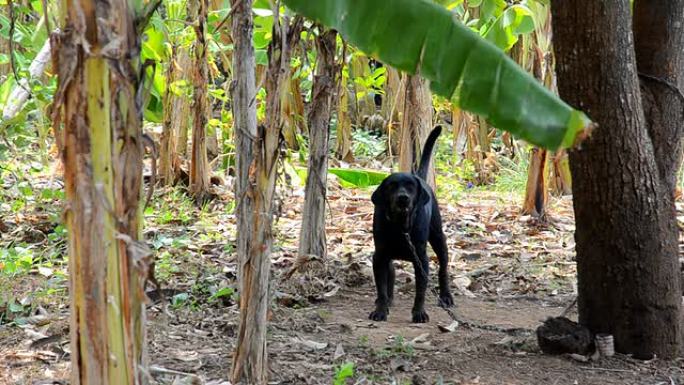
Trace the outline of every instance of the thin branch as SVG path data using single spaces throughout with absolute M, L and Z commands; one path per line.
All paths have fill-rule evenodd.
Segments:
M 14 12 L 13 0 L 8 0 L 8 10 L 10 22 L 9 31 L 9 39 L 8 37 L 9 49 L 10 67 L 12 71 L 13 75 L 18 86 L 22 88 L 30 95 L 31 95 L 30 89 L 20 82 L 17 70 L 16 65 L 14 54 L 15 51 L 14 46 L 14 40 L 15 24 L 16 22 Z
M 141 15 L 136 18 L 135 23 L 136 30 L 139 35 L 143 33 L 151 18 L 161 4 L 163 0 L 155 0 L 148 3 L 144 8 Z

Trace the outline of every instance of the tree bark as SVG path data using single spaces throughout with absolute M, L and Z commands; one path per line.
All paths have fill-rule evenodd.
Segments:
M 634 354 L 636 358 L 673 357 L 679 353 L 681 338 L 681 299 L 678 257 L 678 230 L 675 216 L 669 164 L 664 155 L 660 138 L 667 137 L 678 147 L 681 137 L 679 130 L 669 134 L 663 125 L 653 123 L 667 105 L 659 100 L 649 100 L 647 91 L 643 101 L 637 74 L 637 59 L 634 52 L 630 5 L 628 1 L 611 0 L 605 1 L 580 0 L 551 2 L 554 25 L 553 44 L 556 52 L 559 93 L 570 104 L 586 111 L 599 126 L 588 140 L 570 154 L 576 224 L 576 241 L 579 299 L 579 321 L 594 332 L 614 334 L 616 351 Z M 684 1 L 676 1 L 644 5 L 658 9 L 647 10 L 638 6 L 635 10 L 637 51 L 649 53 L 639 54 L 639 69 L 656 76 L 665 74 L 665 69 L 672 67 L 671 80 L 681 75 L 682 37 Z M 649 108 L 646 116 L 642 105 L 660 107 L 660 112 Z M 669 93 L 666 86 L 656 92 Z M 670 97 L 669 104 L 681 100 Z M 645 42 L 653 38 L 660 42 Z M 648 55 L 659 59 L 647 60 Z M 653 85 L 651 91 L 661 86 Z
M 673 195 L 675 190 L 677 172 L 681 164 L 682 154 L 681 138 L 684 118 L 683 97 L 681 91 L 684 87 L 684 0 L 648 3 L 642 1 L 634 2 L 634 37 L 637 66 L 642 84 L 642 98 L 649 135 L 652 139 L 660 176 Z
M 316 39 L 317 49 L 316 71 L 313 83 L 313 92 L 310 118 L 309 157 L 305 196 L 300 237 L 299 252 L 300 256 L 309 255 L 314 255 L 325 258 L 327 254 L 325 226 L 325 207 L 327 191 L 328 147 L 329 128 L 334 92 L 337 86 L 337 75 L 339 71 L 335 61 L 336 43 L 336 31 L 326 30 L 325 32 L 321 31 Z
M 525 196 L 522 209 L 522 214 L 534 216 L 540 218 L 544 217 L 547 198 L 546 173 L 547 150 L 535 147 L 530 152 L 530 158 L 528 169 L 528 175 Z M 535 78 L 540 81 L 545 79 L 543 57 L 540 51 L 537 51 L 533 58 L 532 65 L 532 71 Z
M 198 6 L 197 12 L 189 12 L 198 16 L 195 26 L 196 41 L 194 46 L 193 103 L 193 111 L 192 150 L 190 166 L 189 190 L 197 202 L 203 202 L 209 197 L 209 166 L 207 156 L 207 145 L 206 141 L 208 105 L 207 101 L 208 79 L 207 46 L 206 35 L 208 8 L 208 0 L 200 0 L 193 7 L 190 1 L 191 8 Z
M 148 384 L 144 324 L 145 313 L 143 287 L 151 261 L 149 251 L 142 241 L 142 207 L 140 203 L 142 188 L 142 107 L 136 103 L 141 70 L 138 58 L 140 43 L 133 9 L 141 3 L 119 0 L 80 0 L 65 3 L 63 32 L 51 34 L 53 66 L 58 73 L 59 83 L 54 102 L 53 124 L 58 127 L 64 122 L 63 150 L 65 190 L 68 203 L 65 218 L 69 233 L 70 323 L 72 372 L 71 383 L 77 385 L 106 384 Z M 116 44 L 116 50 L 107 51 L 107 58 L 102 54 L 111 44 Z
M 354 157 L 351 144 L 351 133 L 352 129 L 351 124 L 350 104 L 349 99 L 353 96 L 349 90 L 347 84 L 348 79 L 342 75 L 340 83 L 338 95 L 339 95 L 339 100 L 337 104 L 337 115 L 336 148 L 335 152 L 337 158 L 350 163 L 354 161 Z
M 235 102 L 234 113 L 236 123 L 238 180 L 237 188 L 238 212 L 238 240 L 240 295 L 240 323 L 231 376 L 234 383 L 267 384 L 268 373 L 266 332 L 269 297 L 270 254 L 272 242 L 271 228 L 273 213 L 273 201 L 282 127 L 280 104 L 280 92 L 284 77 L 289 76 L 290 48 L 298 41 L 304 20 L 296 16 L 291 26 L 286 16 L 281 24 L 278 12 L 274 12 L 273 36 L 268 48 L 269 66 L 265 81 L 267 94 L 266 109 L 267 126 L 256 128 L 254 56 L 252 41 L 253 22 L 251 11 L 251 0 L 233 0 L 233 30 L 235 46 L 234 61 L 234 73 L 237 78 L 234 97 Z
M 530 158 L 528 170 L 528 174 L 526 188 L 526 193 L 523 204 L 522 215 L 531 215 L 538 218 L 543 218 L 545 214 L 545 210 L 547 198 L 546 177 L 547 150 L 538 148 L 534 148 L 530 150 Z
M 404 100 L 405 102 L 402 126 L 400 136 L 399 169 L 405 172 L 417 170 L 423 146 L 432 128 L 432 101 L 428 81 L 417 75 L 411 75 L 406 82 L 405 96 Z M 427 180 L 428 184 L 434 189 L 435 187 L 434 172 L 434 162 L 431 162 Z
M 259 245 L 253 243 L 252 232 L 262 217 L 257 211 L 254 181 L 250 170 L 255 159 L 253 143 L 257 138 L 255 66 L 254 49 L 252 43 L 253 25 L 252 0 L 231 0 L 231 6 L 234 11 L 232 19 L 232 38 L 234 42 L 233 65 L 233 111 L 235 128 L 237 177 L 235 198 L 236 202 L 237 226 L 238 281 L 240 286 L 240 321 L 236 347 L 232 362 L 231 377 L 234 382 L 261 384 L 266 382 L 267 370 L 266 327 L 266 314 L 268 303 L 268 262 L 258 255 L 252 256 L 253 252 Z M 251 286 L 257 286 L 255 291 Z
M 173 46 L 169 66 L 167 72 L 167 85 L 166 92 L 164 96 L 164 115 L 162 133 L 160 143 L 160 147 L 159 178 L 162 185 L 171 185 L 176 183 L 180 179 L 181 161 L 178 152 L 178 138 L 182 121 L 187 126 L 189 121 L 188 116 L 188 98 L 184 95 L 177 95 L 172 92 L 170 85 L 183 78 L 183 67 L 181 63 L 189 63 L 189 57 L 186 50 L 178 46 Z
M 553 154 L 550 160 L 551 162 L 551 166 L 549 170 L 549 187 L 550 193 L 556 196 L 572 195 L 572 180 L 570 171 L 568 155 L 565 150 L 559 150 Z

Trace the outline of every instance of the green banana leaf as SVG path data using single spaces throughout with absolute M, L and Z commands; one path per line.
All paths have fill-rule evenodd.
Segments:
M 511 133 L 535 145 L 554 150 L 560 147 L 570 147 L 589 133 L 590 121 L 585 114 L 572 108 L 544 87 L 498 48 L 462 24 L 444 7 L 427 0 L 285 0 L 285 4 L 296 12 L 337 30 L 345 39 L 370 55 L 400 70 L 413 74 L 418 73 L 430 81 L 432 92 L 452 99 L 461 109 L 484 116 L 493 126 Z
M 390 174 L 373 170 L 357 169 L 329 168 L 328 173 L 336 176 L 343 187 L 350 188 L 365 188 L 378 185 Z M 302 182 L 306 181 L 307 173 L 307 169 L 299 166 L 296 171 L 299 178 Z
M 363 188 L 378 185 L 389 175 L 385 173 L 371 170 L 353 169 L 329 168 L 328 171 L 329 173 L 337 176 L 341 182 L 345 182 L 351 186 Z

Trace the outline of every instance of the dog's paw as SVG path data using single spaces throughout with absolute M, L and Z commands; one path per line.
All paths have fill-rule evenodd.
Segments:
M 376 308 L 376 310 L 370 313 L 369 318 L 370 320 L 377 321 L 386 321 L 387 319 L 387 312 L 385 311 L 377 310 Z
M 425 323 L 429 322 L 429 317 L 425 310 L 421 310 L 419 311 L 413 311 L 412 316 L 412 322 L 415 323 Z
M 448 292 L 440 294 L 438 302 L 438 305 L 443 308 L 449 308 L 454 306 L 454 301 L 452 296 L 450 292 Z

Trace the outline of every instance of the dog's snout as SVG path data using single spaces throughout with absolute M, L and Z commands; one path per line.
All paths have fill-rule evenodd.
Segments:
M 404 207 L 408 206 L 410 202 L 410 197 L 406 194 L 401 194 L 397 196 L 397 205 Z

